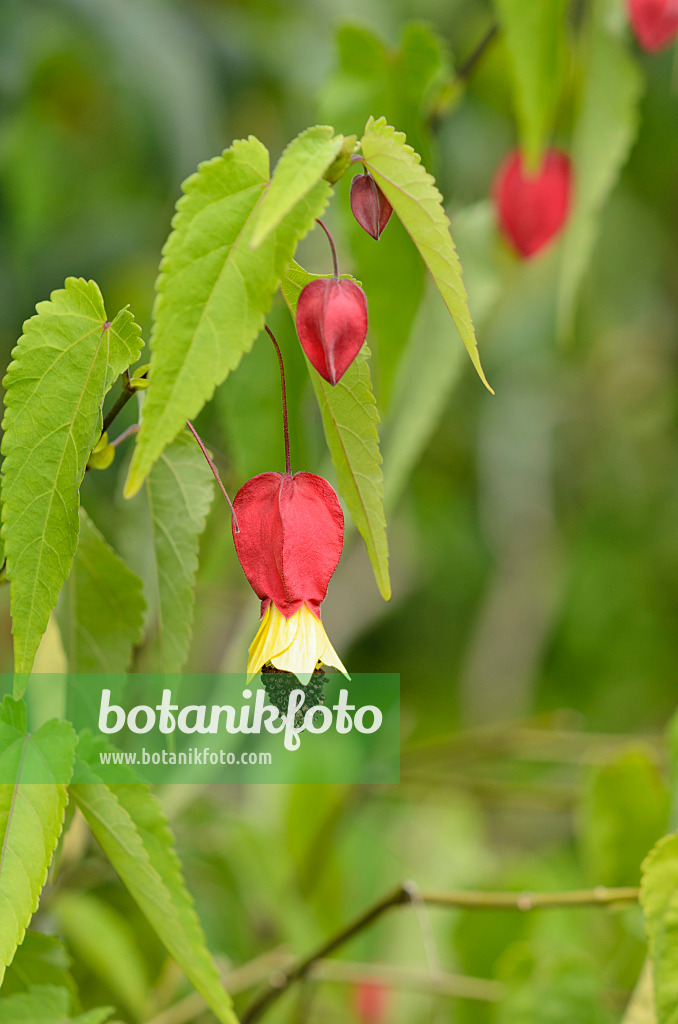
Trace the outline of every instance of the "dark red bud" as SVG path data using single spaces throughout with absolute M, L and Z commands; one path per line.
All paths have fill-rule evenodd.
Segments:
M 389 998 L 389 991 L 379 982 L 366 981 L 357 985 L 354 990 L 354 1008 L 357 1019 L 363 1024 L 381 1024 L 385 1021 Z
M 351 183 L 350 198 L 352 211 L 357 221 L 371 237 L 377 241 L 388 222 L 392 213 L 392 206 L 372 177 L 369 173 L 361 173 L 354 176 Z
M 569 212 L 572 180 L 572 165 L 568 157 L 559 151 L 549 150 L 545 155 L 540 168 L 535 172 L 530 172 L 525 168 L 520 150 L 510 152 L 497 171 L 493 186 L 493 194 L 500 228 L 507 239 L 522 256 L 526 258 L 534 255 L 550 243 L 564 225 Z
M 318 373 L 332 385 L 336 385 L 360 350 L 366 337 L 368 325 L 367 302 L 365 294 L 357 284 L 347 279 L 318 279 L 306 285 L 299 296 L 296 314 L 296 327 L 303 350 Z
M 629 18 L 635 35 L 642 48 L 649 52 L 658 51 L 670 45 L 675 39 L 678 34 L 678 0 L 628 0 L 627 5 Z
M 329 582 L 342 552 L 344 525 L 343 515 L 336 493 L 327 481 L 311 473 L 282 474 L 270 472 L 253 477 L 239 490 L 233 502 L 240 532 L 233 531 L 236 552 L 249 583 L 262 602 L 262 615 L 271 601 L 287 619 L 305 603 L 319 618 L 321 602 L 325 599 Z

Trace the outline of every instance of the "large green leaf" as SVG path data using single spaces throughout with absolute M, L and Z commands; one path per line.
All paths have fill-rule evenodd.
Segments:
M 51 720 L 32 735 L 27 733 L 24 706 L 6 697 L 0 712 L 0 982 L 24 936 L 27 925 L 38 904 L 39 898 L 62 826 L 67 799 L 67 784 L 73 767 L 75 735 L 69 723 Z
M 406 143 L 404 134 L 395 131 L 382 117 L 376 122 L 370 117 L 361 144 L 365 164 L 391 203 L 395 212 L 410 235 L 432 275 L 482 381 L 489 387 L 482 370 L 459 261 L 449 229 L 449 222 L 442 205 L 442 198 L 432 177 L 421 164 L 419 156 Z
M 528 165 L 538 167 L 551 130 L 562 87 L 566 53 L 566 16 L 569 0 L 505 0 L 494 0 L 509 54 L 513 80 L 514 98 L 522 145 Z
M 157 609 L 159 668 L 166 672 L 180 672 L 185 662 L 190 644 L 193 615 L 195 578 L 198 566 L 198 547 L 214 492 L 214 478 L 194 438 L 184 432 L 167 447 L 153 467 L 146 482 L 154 551 L 152 586 Z
M 266 193 L 269 176 L 268 150 L 254 137 L 238 141 L 220 156 L 205 163 L 184 184 L 185 194 L 179 201 L 171 233 L 164 248 L 154 313 L 150 383 L 144 399 L 140 428 L 126 486 L 126 496 L 134 495 L 162 451 L 181 432 L 186 420 L 194 417 L 248 350 L 262 327 L 274 293 L 299 240 L 307 233 L 324 210 L 331 190 L 326 180 L 318 181 L 255 250 L 250 248 L 253 226 Z
M 291 210 L 320 180 L 341 149 L 344 136 L 335 136 L 332 127 L 325 125 L 318 125 L 307 129 L 294 139 L 287 147 L 279 160 L 259 207 L 250 244 L 251 248 L 257 248 Z
M 678 833 L 660 839 L 643 863 L 643 876 L 641 888 L 641 902 L 643 907 L 653 969 L 656 1013 L 658 1024 L 676 1024 L 678 1020 Z
M 559 329 L 566 333 L 570 328 L 576 302 L 594 247 L 601 211 L 618 178 L 637 133 L 639 122 L 639 106 L 643 82 L 638 66 L 621 42 L 609 36 L 604 26 L 594 20 L 580 108 L 573 134 L 572 150 L 575 172 L 575 194 L 574 205 L 563 242 L 558 305 Z
M 365 345 L 336 386 L 329 385 L 306 361 L 322 416 L 324 431 L 337 477 L 338 488 L 365 543 L 379 589 L 387 601 L 391 595 L 388 562 L 388 549 L 383 501 L 383 478 L 377 428 L 379 416 L 372 390 L 368 362 L 369 351 Z M 296 263 L 292 263 L 281 286 L 286 300 L 294 317 L 299 294 L 305 285 L 319 276 L 308 273 Z
M 31 986 L 27 992 L 14 994 L 5 999 L 0 999 L 0 1018 L 3 1024 L 102 1024 L 109 1019 L 113 1011 L 107 1007 L 101 1007 L 72 1016 L 71 1010 L 72 994 L 65 988 L 44 984 Z
M 82 508 L 78 544 L 70 576 L 62 592 L 57 610 L 57 619 L 67 654 L 69 669 L 74 672 L 123 672 L 129 665 L 133 646 L 141 640 L 145 604 L 142 594 L 142 583 L 108 544 Z
M 2 451 L 5 457 L 2 487 L 2 513 L 8 576 L 10 580 L 16 673 L 30 673 L 35 653 L 64 580 L 68 575 L 77 543 L 79 490 L 89 454 L 100 434 L 102 401 L 117 376 L 140 355 L 141 343 L 139 329 L 128 310 L 122 310 L 109 325 L 97 283 L 69 277 L 63 290 L 53 291 L 50 301 L 38 303 L 37 314 L 26 322 L 4 381 L 7 390 Z
M 215 964 L 207 949 L 204 936 L 191 899 L 186 889 L 173 839 L 159 803 L 145 785 L 107 785 L 102 783 L 96 773 L 97 746 L 81 739 L 78 751 L 85 756 L 77 760 L 71 794 L 114 868 L 167 949 L 222 1024 L 237 1024 L 228 994 L 221 984 Z M 92 758 L 89 765 L 84 757 Z

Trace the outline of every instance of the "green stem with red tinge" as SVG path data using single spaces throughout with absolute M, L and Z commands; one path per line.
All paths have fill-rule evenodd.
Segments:
M 282 354 L 278 344 L 273 334 L 267 325 L 263 326 L 274 344 L 277 354 L 279 363 L 281 383 L 282 405 L 284 434 L 285 456 L 285 471 L 287 475 L 291 475 L 291 465 L 289 435 L 285 372 Z

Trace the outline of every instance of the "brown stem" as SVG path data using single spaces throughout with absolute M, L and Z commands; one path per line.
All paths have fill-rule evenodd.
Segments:
M 466 60 L 457 71 L 455 77 L 459 81 L 463 81 L 468 78 L 483 55 L 488 47 L 499 33 L 499 24 L 493 23 L 477 46 Z
M 273 334 L 265 323 L 264 327 L 275 347 L 277 354 L 279 363 L 281 383 L 282 403 L 284 437 L 286 474 L 291 475 L 291 466 L 287 404 L 285 375 L 283 359 L 279 346 Z
M 326 226 L 321 219 L 317 218 L 316 221 L 323 229 L 328 239 L 330 246 L 332 255 L 334 274 L 335 280 L 339 278 L 337 257 L 335 245 L 331 234 Z
M 235 532 L 240 533 L 237 518 L 234 507 L 221 479 L 217 469 L 213 462 L 202 441 L 191 422 L 187 420 L 187 425 L 197 442 L 231 510 Z

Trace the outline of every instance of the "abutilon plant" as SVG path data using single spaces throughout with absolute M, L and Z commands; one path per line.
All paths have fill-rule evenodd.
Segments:
M 355 174 L 351 182 L 350 197 L 351 209 L 356 220 L 371 237 L 378 240 L 389 220 L 393 211 L 390 203 L 371 175 L 367 172 Z
M 358 354 L 365 340 L 368 327 L 367 299 L 362 288 L 353 281 L 339 278 L 336 250 L 330 233 L 320 219 L 318 222 L 327 235 L 332 253 L 334 273 L 333 278 L 320 278 L 307 284 L 299 295 L 296 313 L 296 326 L 301 345 L 310 362 L 323 378 L 335 386 Z
M 530 258 L 545 248 L 559 234 L 567 219 L 570 207 L 572 187 L 572 165 L 569 156 L 553 148 L 547 151 L 539 168 L 533 173 L 526 167 L 520 149 L 515 149 L 509 153 L 500 166 L 495 177 L 492 190 L 500 229 L 506 239 L 523 258 Z
M 629 19 L 634 33 L 641 47 L 648 52 L 655 52 L 670 46 L 678 36 L 678 0 L 628 0 L 627 5 Z
M 234 498 L 233 537 L 238 558 L 249 583 L 261 601 L 261 623 L 249 650 L 247 683 L 267 665 L 294 675 L 305 686 L 320 665 L 332 666 L 349 676 L 326 635 L 321 619 L 321 605 L 326 596 L 329 582 L 342 554 L 344 527 L 343 514 L 335 491 L 323 477 L 307 472 L 291 473 L 291 464 L 284 367 L 280 349 L 271 331 L 265 327 L 276 348 L 280 366 L 285 452 L 285 473 L 268 472 L 257 475 L 242 486 Z

